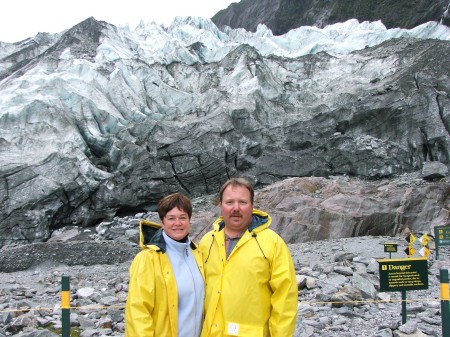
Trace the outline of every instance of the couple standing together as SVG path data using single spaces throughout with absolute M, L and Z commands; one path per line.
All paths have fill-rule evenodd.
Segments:
M 221 215 L 213 224 L 213 229 L 205 235 L 197 247 L 189 238 L 190 222 L 192 207 L 190 199 L 179 193 L 168 195 L 159 202 L 158 212 L 162 225 L 145 220 L 141 222 L 140 235 L 141 252 L 136 255 L 130 268 L 130 279 L 125 314 L 125 337 L 216 337 L 229 336 L 254 337 L 293 337 L 296 323 L 298 290 L 293 262 L 287 246 L 280 236 L 270 229 L 271 218 L 267 213 L 253 208 L 254 190 L 248 181 L 242 178 L 231 178 L 221 188 L 219 194 Z

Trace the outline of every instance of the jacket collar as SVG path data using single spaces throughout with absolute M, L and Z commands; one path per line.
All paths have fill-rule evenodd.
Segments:
M 164 239 L 163 230 L 159 224 L 159 228 L 155 231 L 149 232 L 148 231 L 149 226 L 144 225 L 151 225 L 148 223 L 141 223 L 141 249 L 150 248 L 149 246 L 153 246 L 152 248 L 157 251 L 165 253 L 167 249 L 167 245 Z M 191 249 L 195 250 L 198 246 L 190 239 L 190 245 Z M 156 229 L 153 222 L 151 228 Z
M 262 211 L 255 209 L 254 209 L 252 213 L 252 221 L 248 229 L 249 232 L 253 232 L 254 230 L 258 232 L 270 226 L 271 222 L 271 217 L 266 213 Z M 215 222 L 213 226 L 217 231 L 221 231 L 225 226 L 225 224 L 222 216 L 215 221 Z

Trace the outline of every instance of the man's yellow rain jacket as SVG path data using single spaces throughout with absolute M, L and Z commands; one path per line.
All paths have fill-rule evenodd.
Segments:
M 160 225 L 143 219 L 140 224 L 140 244 L 142 251 L 137 254 L 130 267 L 130 278 L 125 313 L 125 337 L 178 337 L 178 298 L 176 281 L 167 252 Z M 195 244 L 191 242 L 194 257 L 201 273 L 204 278 L 201 253 Z
M 243 235 L 227 259 L 225 249 L 223 217 L 219 217 L 213 224 L 213 230 L 206 234 L 201 240 L 199 246 L 203 256 L 206 277 L 205 310 L 205 319 L 201 337 L 235 336 L 250 337 L 291 337 L 294 333 L 296 322 L 298 299 L 298 289 L 293 261 L 287 246 L 280 236 L 268 228 L 271 223 L 271 218 L 267 213 L 254 209 L 253 214 L 253 221 L 249 228 Z

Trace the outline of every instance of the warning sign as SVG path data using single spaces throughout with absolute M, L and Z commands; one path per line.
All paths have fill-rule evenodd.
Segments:
M 390 252 L 388 253 L 397 252 L 397 248 L 398 244 L 396 243 L 384 243 L 384 252 Z
M 416 237 L 411 233 L 407 235 L 405 239 L 411 246 L 416 240 Z
M 404 250 L 407 255 L 410 256 L 414 255 L 416 251 L 415 248 L 410 245 L 411 246 L 409 246 Z
M 436 245 L 441 246 L 450 245 L 450 226 L 438 226 L 434 227 Z
M 405 259 L 385 259 L 379 260 L 380 287 L 380 291 L 384 292 L 391 291 L 416 290 L 428 289 L 428 267 L 426 258 L 407 258 Z
M 419 240 L 423 246 L 427 246 L 428 244 L 431 240 L 431 239 L 427 234 L 423 234 L 419 239 Z
M 422 247 L 419 251 L 419 253 L 421 256 L 425 256 L 426 257 L 430 254 L 430 250 L 426 247 Z

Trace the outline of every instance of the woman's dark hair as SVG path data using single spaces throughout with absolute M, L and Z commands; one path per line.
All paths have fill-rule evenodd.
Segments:
M 222 202 L 223 194 L 225 189 L 229 186 L 242 186 L 248 189 L 250 193 L 251 204 L 252 203 L 253 205 L 254 199 L 254 191 L 252 186 L 246 179 L 242 178 L 231 178 L 222 185 L 219 192 L 219 202 Z
M 158 204 L 158 214 L 162 222 L 167 213 L 176 207 L 184 211 L 188 214 L 190 220 L 192 213 L 193 206 L 192 208 L 192 203 L 190 199 L 184 195 L 180 193 L 175 193 L 168 195 L 161 199 Z

